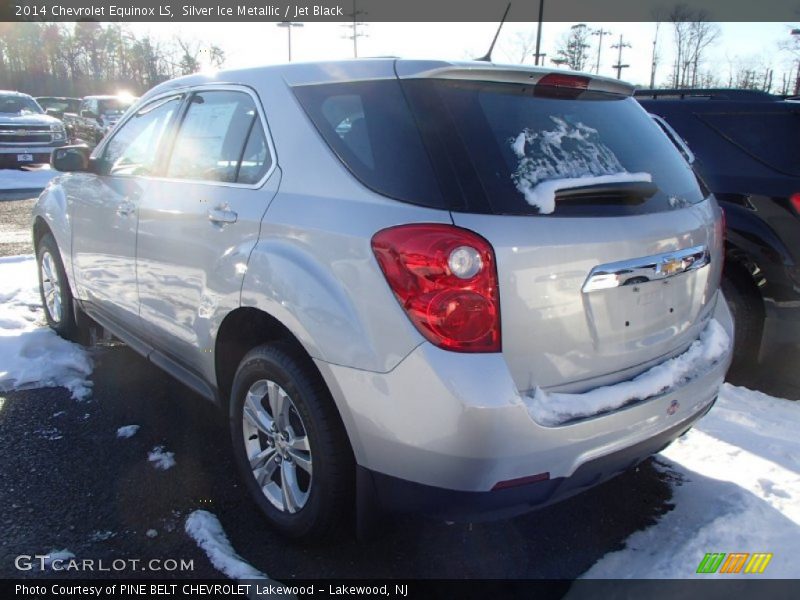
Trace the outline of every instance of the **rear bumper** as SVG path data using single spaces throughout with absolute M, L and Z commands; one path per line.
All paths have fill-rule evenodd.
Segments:
M 731 349 L 707 370 L 663 395 L 599 416 L 559 426 L 544 426 L 533 419 L 522 400 L 501 354 L 470 355 L 447 352 L 423 343 L 391 372 L 382 374 L 355 370 L 318 361 L 318 365 L 340 409 L 359 466 L 380 499 L 392 506 L 398 498 L 432 498 L 416 508 L 430 511 L 430 507 L 464 507 L 464 510 L 489 504 L 493 511 L 503 505 L 511 511 L 551 502 L 607 478 L 654 453 L 686 430 L 712 406 L 730 363 Z M 728 307 L 720 293 L 714 316 L 733 339 L 733 325 Z M 539 477 L 536 483 L 497 490 L 512 480 Z
M 640 463 L 648 457 L 659 452 L 691 428 L 713 405 L 713 400 L 701 411 L 648 439 L 584 463 L 570 476 L 547 479 L 513 487 L 484 492 L 457 491 L 425 485 L 401 479 L 359 467 L 357 477 L 360 494 L 369 493 L 383 510 L 391 512 L 416 512 L 447 520 L 476 522 L 482 520 L 513 517 L 563 500 L 610 479 Z

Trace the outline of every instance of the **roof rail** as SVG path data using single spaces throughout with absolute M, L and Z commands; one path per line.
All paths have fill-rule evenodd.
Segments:
M 639 89 L 635 91 L 634 95 L 639 98 L 666 99 L 674 100 L 679 99 L 738 100 L 759 101 L 778 101 L 779 98 L 767 92 L 756 90 L 714 88 L 706 89 Z

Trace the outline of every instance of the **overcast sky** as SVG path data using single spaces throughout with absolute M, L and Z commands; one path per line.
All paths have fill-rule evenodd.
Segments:
M 369 23 L 361 30 L 369 35 L 358 40 L 359 56 L 388 56 L 463 59 L 484 55 L 498 26 L 494 23 Z M 226 52 L 226 68 L 233 68 L 287 62 L 287 31 L 273 23 L 254 23 L 172 23 L 130 24 L 137 33 L 149 32 L 162 39 L 171 39 L 177 31 L 184 37 L 215 44 Z M 775 83 L 780 86 L 781 73 L 787 73 L 794 64 L 789 56 L 778 52 L 777 41 L 790 39 L 790 30 L 798 23 L 721 23 L 721 38 L 708 52 L 707 68 L 713 68 L 726 81 L 732 63 L 751 60 L 754 68 L 760 59 L 775 68 Z M 587 23 L 592 28 L 610 30 L 612 35 L 603 39 L 600 75 L 616 76 L 611 66 L 617 62 L 617 51 L 611 48 L 621 33 L 632 46 L 623 50 L 623 63 L 631 65 L 623 73 L 623 78 L 639 84 L 649 84 L 651 60 L 656 23 Z M 353 43 L 345 37 L 352 29 L 336 23 L 307 23 L 292 30 L 292 57 L 295 61 L 353 57 Z M 516 33 L 535 35 L 536 23 L 507 23 L 503 29 L 494 56 L 496 62 L 518 61 L 512 44 Z M 658 48 L 661 59 L 657 71 L 657 83 L 666 81 L 672 68 L 672 26 L 663 22 L 659 29 Z M 550 67 L 558 38 L 573 24 L 569 23 L 544 23 L 541 50 L 547 54 L 546 63 Z M 591 57 L 596 57 L 598 37 L 592 37 Z M 532 57 L 525 62 L 532 64 Z

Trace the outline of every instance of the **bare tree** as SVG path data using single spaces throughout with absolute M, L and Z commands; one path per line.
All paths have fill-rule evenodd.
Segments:
M 517 31 L 508 39 L 502 44 L 501 50 L 510 62 L 515 62 L 521 64 L 525 62 L 527 58 L 532 56 L 535 50 L 536 40 L 536 34 L 535 30 L 529 30 L 527 31 Z
M 676 4 L 668 14 L 668 18 L 673 27 L 674 40 L 675 44 L 675 61 L 673 66 L 672 85 L 673 88 L 681 87 L 685 78 L 686 58 L 688 52 L 690 23 L 692 18 L 693 11 L 687 4 Z
M 690 71 L 690 82 L 691 87 L 696 87 L 697 81 L 698 70 L 703 60 L 706 50 L 717 41 L 721 32 L 719 25 L 708 21 L 708 16 L 706 12 L 701 10 L 695 13 L 695 19 L 689 23 L 689 27 L 687 45 L 687 52 L 686 56 Z
M 571 27 L 569 31 L 562 35 L 556 48 L 556 56 L 552 61 L 557 64 L 566 66 L 572 70 L 581 71 L 585 71 L 589 56 L 589 37 L 592 31 L 584 24 L 576 24 Z

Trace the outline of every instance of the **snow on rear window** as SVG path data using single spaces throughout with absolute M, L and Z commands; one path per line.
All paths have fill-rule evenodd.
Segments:
M 537 207 L 542 214 L 551 214 L 555 209 L 555 194 L 558 190 L 585 185 L 623 181 L 652 181 L 652 176 L 646 173 L 628 173 L 612 150 L 601 141 L 597 130 L 580 122 L 570 123 L 558 116 L 549 116 L 556 127 L 546 130 L 534 130 L 527 128 L 508 141 L 519 162 L 511 177 L 518 191 L 523 194 L 528 204 Z

